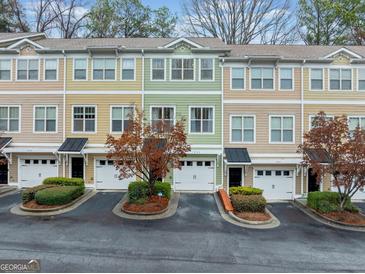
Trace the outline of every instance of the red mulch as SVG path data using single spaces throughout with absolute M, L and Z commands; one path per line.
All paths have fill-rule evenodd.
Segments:
M 258 212 L 236 212 L 235 210 L 234 214 L 238 217 L 245 220 L 254 221 L 267 221 L 271 219 L 271 216 L 265 212 L 266 213 Z
M 46 209 L 59 207 L 59 205 L 42 205 L 38 204 L 35 200 L 33 200 L 26 203 L 23 203 L 23 206 L 27 208 L 34 209 Z
M 166 208 L 167 208 L 169 201 L 166 197 L 152 196 L 143 204 L 135 204 L 126 202 L 123 206 L 123 210 L 124 209 L 128 211 L 139 213 L 149 213 L 158 212 Z
M 333 220 L 341 222 L 352 225 L 365 225 L 365 217 L 362 215 L 358 213 L 354 213 L 346 211 L 341 211 L 337 212 L 334 212 L 321 214 L 324 216 Z

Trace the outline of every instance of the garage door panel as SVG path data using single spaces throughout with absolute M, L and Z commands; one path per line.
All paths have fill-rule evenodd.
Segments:
M 254 178 L 254 186 L 263 190 L 263 196 L 267 199 L 292 199 L 293 193 L 293 188 L 294 172 L 291 170 L 256 170 Z
M 36 158 L 29 158 L 25 159 L 20 157 L 19 175 L 19 179 L 21 187 L 32 187 L 41 184 L 43 180 L 49 177 L 58 177 L 58 167 L 56 159 Z

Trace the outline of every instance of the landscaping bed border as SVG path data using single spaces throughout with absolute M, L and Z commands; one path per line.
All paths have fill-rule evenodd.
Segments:
M 19 191 L 19 190 L 16 186 L 12 187 L 14 186 L 2 186 L 4 187 L 0 187 L 0 198 L 13 194 L 18 193 Z

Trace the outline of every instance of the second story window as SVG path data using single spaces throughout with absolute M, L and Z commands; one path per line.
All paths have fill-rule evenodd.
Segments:
M 18 59 L 17 62 L 17 80 L 38 80 L 39 78 L 39 60 L 35 59 Z
M 74 59 L 74 80 L 86 80 L 87 78 L 87 59 L 85 58 L 76 58 L 78 59 Z
M 156 106 L 151 108 L 151 124 L 154 129 L 158 131 L 169 131 L 172 127 L 174 124 L 175 118 L 175 114 L 174 107 L 160 107 Z
M 207 80 L 205 81 L 213 80 L 214 76 L 214 63 L 213 59 L 209 58 L 202 58 L 204 59 L 200 59 L 200 80 Z
M 20 110 L 18 106 L 0 106 L 0 131 L 11 132 L 19 132 L 20 126 Z
M 115 80 L 115 59 L 113 58 L 95 58 L 97 59 L 93 59 L 93 80 Z
M 330 90 L 351 90 L 352 86 L 352 76 L 351 69 L 330 69 Z
M 272 90 L 274 87 L 274 72 L 273 68 L 252 68 L 251 71 L 251 88 L 254 89 Z
M 310 90 L 323 90 L 323 69 L 311 69 L 311 81 L 310 79 L 311 86 Z
M 151 74 L 152 80 L 164 80 L 165 78 L 165 60 L 162 58 L 153 58 L 155 59 L 150 59 L 152 60 L 151 67 L 152 72 Z
M 293 88 L 293 69 L 291 68 L 280 68 L 280 89 L 283 90 L 292 90 Z
M 112 115 L 111 119 L 112 121 L 111 125 L 112 127 L 111 131 L 114 132 L 123 132 L 128 129 L 133 118 L 134 112 L 134 107 L 130 106 L 113 106 L 112 109 Z
M 91 133 L 96 131 L 96 107 L 94 106 L 74 106 L 73 109 L 73 132 L 77 133 L 78 132 L 87 132 Z
M 57 59 L 45 59 L 44 62 L 44 80 L 57 80 L 57 63 L 58 65 Z
M 174 80 L 194 80 L 194 59 L 172 59 L 171 62 L 171 79 Z
M 310 115 L 309 118 L 309 129 L 316 128 L 318 125 L 318 121 L 319 117 L 316 115 Z M 334 119 L 334 116 L 332 115 L 326 115 L 325 117 L 325 121 L 329 121 Z
M 0 61 L 0 81 L 4 81 L 11 80 L 11 60 L 9 59 L 3 59 L 1 60 Z
M 231 117 L 231 142 L 253 143 L 254 142 L 255 120 L 254 116 L 247 116 L 235 115 Z
M 351 116 L 349 117 L 348 118 L 348 123 L 350 136 L 353 136 L 355 132 L 356 128 L 359 128 L 363 130 L 365 129 L 365 116 Z
M 294 141 L 294 117 L 292 116 L 271 116 L 270 119 L 270 142 L 273 143 L 293 143 Z
M 122 72 L 121 79 L 124 80 L 135 80 L 135 59 L 133 58 L 123 58 L 122 61 Z
M 213 119 L 214 112 L 213 107 L 191 107 L 190 110 L 190 133 L 213 133 L 214 121 L 214 117 Z
M 36 106 L 35 108 L 34 127 L 34 131 L 37 132 L 56 132 L 56 122 L 57 110 L 55 106 Z
M 365 70 L 363 67 L 362 69 L 358 69 L 358 90 L 363 91 L 365 91 Z
M 242 90 L 244 89 L 245 81 L 245 69 L 243 68 L 231 68 L 231 89 L 234 90 Z

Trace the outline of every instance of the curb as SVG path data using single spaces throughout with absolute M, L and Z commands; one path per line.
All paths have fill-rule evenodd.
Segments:
M 9 195 L 10 195 L 14 194 L 19 193 L 19 189 L 10 189 L 9 191 L 5 191 L 1 193 L 0 194 L 0 198 L 5 197 Z
M 251 225 L 262 225 L 271 224 L 274 220 L 274 216 L 266 207 L 265 210 L 265 214 L 266 212 L 269 216 L 270 214 L 271 219 L 266 221 L 253 221 L 242 219 L 237 216 L 231 211 L 228 212 L 228 215 L 237 221 L 243 223 Z

